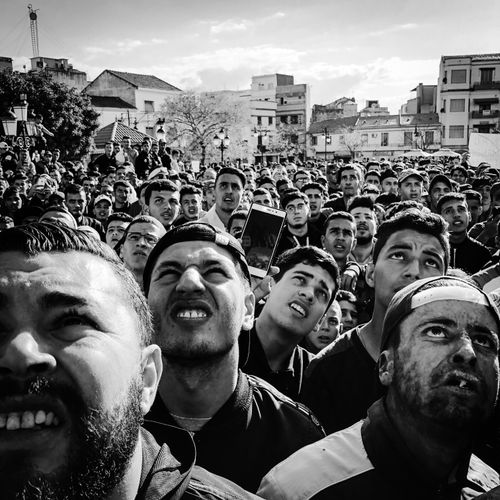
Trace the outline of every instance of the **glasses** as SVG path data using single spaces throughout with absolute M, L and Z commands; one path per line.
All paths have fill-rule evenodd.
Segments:
M 135 243 L 139 242 L 143 237 L 144 239 L 148 245 L 153 246 L 159 241 L 159 238 L 155 236 L 151 235 L 144 235 L 140 233 L 128 233 L 126 237 L 127 240 Z

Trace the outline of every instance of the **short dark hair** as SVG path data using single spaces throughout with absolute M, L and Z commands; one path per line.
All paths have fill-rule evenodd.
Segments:
M 452 174 L 456 171 L 458 171 L 465 176 L 466 179 L 468 177 L 468 173 L 466 168 L 464 166 L 460 165 L 456 166 L 454 166 L 450 171 L 450 175 L 454 175 Z
M 241 182 L 242 188 L 245 186 L 246 182 L 246 178 L 243 172 L 240 170 L 236 168 L 232 167 L 222 167 L 217 173 L 217 175 L 215 180 L 215 184 L 216 186 L 218 181 L 220 177 L 220 176 L 225 174 L 237 176 Z
M 314 246 L 305 246 L 301 247 L 296 247 L 285 251 L 277 258 L 276 265 L 280 269 L 279 273 L 273 276 L 274 282 L 279 282 L 285 273 L 294 267 L 299 264 L 304 264 L 312 266 L 318 266 L 325 270 L 331 277 L 335 285 L 330 302 L 329 303 L 327 309 L 335 299 L 338 290 L 340 286 L 340 274 L 338 266 L 334 258 L 327 252 Z
M 372 211 L 374 211 L 374 202 L 370 196 L 365 195 L 361 195 L 359 196 L 355 196 L 350 204 L 348 209 L 349 213 L 353 210 L 353 209 L 362 207 L 363 208 L 367 208 Z
M 460 201 L 466 203 L 466 197 L 463 193 L 451 192 L 442 196 L 438 201 L 436 208 L 438 213 L 441 214 L 442 208 L 444 204 L 450 201 Z
M 407 230 L 412 230 L 422 234 L 426 234 L 435 237 L 439 242 L 445 254 L 444 262 L 446 271 L 448 267 L 450 259 L 450 247 L 446 223 L 442 217 L 436 214 L 429 212 L 423 212 L 414 208 L 410 208 L 399 213 L 383 222 L 379 227 L 376 236 L 376 240 L 373 251 L 373 263 L 375 264 L 382 249 L 393 234 L 400 231 Z
M 66 186 L 65 193 L 66 196 L 70 194 L 75 195 L 79 194 L 83 192 L 83 193 L 86 198 L 86 193 L 82 185 L 71 183 Z
M 351 292 L 347 290 L 339 290 L 337 294 L 336 300 L 339 301 L 346 301 L 356 306 L 358 305 L 358 301 L 356 296 Z
M 403 201 L 398 201 L 390 204 L 387 208 L 386 215 L 386 219 L 389 219 L 393 217 L 397 214 L 404 211 L 409 209 L 426 210 L 426 207 L 421 203 L 414 200 L 405 200 Z
M 5 200 L 9 197 L 15 194 L 19 194 L 21 193 L 21 189 L 18 186 L 12 185 L 8 187 L 7 187 L 4 192 L 3 195 L 3 199 Z
M 302 186 L 301 191 L 305 193 L 307 190 L 312 189 L 318 190 L 323 194 L 326 192 L 325 187 L 321 184 L 317 182 L 309 182 Z
M 274 187 L 276 183 L 275 181 L 272 177 L 268 176 L 261 176 L 263 177 L 259 177 L 256 181 L 256 185 L 260 187 L 261 186 L 265 184 L 269 184 L 270 182 Z
M 18 226 L 0 232 L 0 253 L 13 251 L 20 252 L 29 257 L 49 252 L 60 252 L 65 253 L 74 251 L 88 253 L 104 260 L 110 264 L 115 274 L 121 281 L 128 296 L 130 303 L 138 317 L 141 345 L 147 345 L 151 342 L 152 330 L 151 318 L 148 306 L 140 287 L 131 273 L 125 267 L 114 251 L 104 243 L 78 230 L 67 227 L 61 224 L 46 222 L 37 222 L 26 225 Z
M 236 210 L 236 211 L 232 213 L 228 220 L 227 226 L 228 232 L 231 228 L 232 222 L 237 219 L 246 220 L 247 216 L 248 216 L 248 212 L 244 210 Z
M 303 169 L 299 169 L 294 173 L 293 178 L 294 182 L 295 181 L 298 175 L 307 175 L 309 178 L 310 176 L 309 172 Z
M 199 195 L 200 197 L 203 195 L 202 190 L 192 185 L 189 184 L 184 186 L 180 189 L 180 199 L 182 200 L 183 196 L 188 195 Z
M 266 195 L 272 196 L 269 190 L 265 188 L 258 188 L 253 191 L 253 196 Z
M 341 166 L 337 172 L 337 184 L 340 184 L 341 179 L 343 172 L 347 171 L 348 170 L 354 170 L 359 181 L 363 180 L 362 179 L 362 174 L 360 170 L 356 165 L 350 164 L 346 164 L 342 166 Z
M 110 215 L 107 220 L 107 224 L 108 226 L 111 222 L 118 221 L 128 223 L 130 223 L 133 219 L 133 217 L 126 213 L 122 212 L 115 212 Z
M 160 191 L 177 192 L 180 190 L 175 183 L 170 180 L 164 179 L 157 179 L 159 180 L 154 180 L 149 183 L 146 188 L 145 193 L 145 201 L 146 205 L 149 205 L 150 199 L 153 191 Z
M 296 199 L 302 199 L 305 203 L 309 204 L 309 200 L 306 194 L 302 193 L 302 192 L 295 188 L 291 189 L 284 192 L 281 198 L 281 204 L 284 209 L 286 209 L 286 206 L 292 201 Z
M 356 226 L 356 222 L 353 215 L 347 212 L 343 211 L 338 211 L 330 214 L 325 221 L 323 225 L 323 227 L 322 234 L 325 235 L 330 223 L 332 220 L 341 219 L 347 220 Z

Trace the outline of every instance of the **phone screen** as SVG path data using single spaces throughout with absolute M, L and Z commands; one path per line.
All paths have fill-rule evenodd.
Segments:
M 252 205 L 241 239 L 242 245 L 246 255 L 246 259 L 252 273 L 257 276 L 262 277 L 267 273 L 273 257 L 274 252 L 285 218 L 285 212 L 281 210 L 256 205 Z

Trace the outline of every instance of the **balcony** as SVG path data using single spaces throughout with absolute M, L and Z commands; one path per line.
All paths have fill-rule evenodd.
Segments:
M 471 117 L 471 119 L 490 119 L 498 118 L 500 115 L 500 111 L 498 110 L 486 110 L 482 111 L 473 111 L 470 113 Z
M 492 81 L 490 82 L 474 82 L 473 85 L 473 90 L 491 90 L 500 89 L 500 81 Z

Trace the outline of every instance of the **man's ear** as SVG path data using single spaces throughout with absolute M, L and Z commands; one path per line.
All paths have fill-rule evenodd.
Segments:
M 372 288 L 376 287 L 375 286 L 374 279 L 374 269 L 375 265 L 372 261 L 367 265 L 365 273 L 365 280 L 368 285 Z
M 381 352 L 379 357 L 378 364 L 378 369 L 379 379 L 382 385 L 389 386 L 392 382 L 394 374 L 394 369 L 393 350 L 394 349 L 390 348 Z
M 344 327 L 343 323 L 340 323 L 338 327 L 338 335 L 341 335 L 343 333 L 344 329 Z
M 322 248 L 325 249 L 325 235 L 323 235 L 322 234 L 321 239 Z
M 141 372 L 143 385 L 140 404 L 141 410 L 143 415 L 147 414 L 153 404 L 157 391 L 163 368 L 160 346 L 152 344 L 142 350 Z
M 242 330 L 251 330 L 253 326 L 254 322 L 255 304 L 255 295 L 251 292 L 246 295 L 245 300 L 245 312 L 242 326 Z

